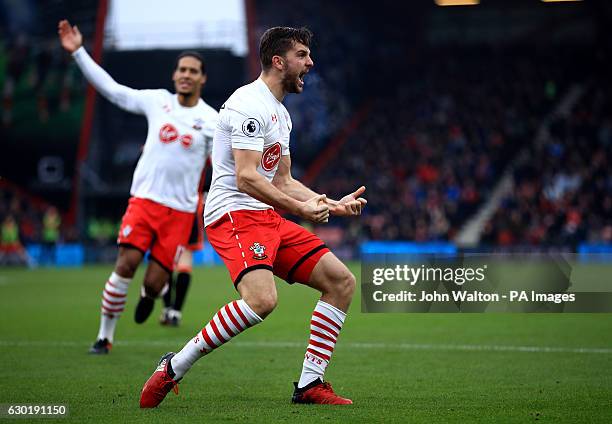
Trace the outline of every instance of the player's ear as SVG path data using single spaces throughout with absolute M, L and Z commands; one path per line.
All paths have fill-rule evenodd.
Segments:
M 202 74 L 201 80 L 201 84 L 204 85 L 207 81 L 207 76 L 206 74 Z
M 281 56 L 277 55 L 274 55 L 272 58 L 272 66 L 278 70 L 281 71 L 284 69 L 284 63 L 285 59 Z

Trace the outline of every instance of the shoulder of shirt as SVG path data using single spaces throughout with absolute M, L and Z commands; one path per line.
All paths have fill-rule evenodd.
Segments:
M 200 107 L 204 115 L 213 116 L 216 118 L 219 112 L 207 103 L 203 99 L 199 99 L 201 100 L 198 105 L 199 109 Z
M 288 110 L 284 104 L 282 103 L 281 102 L 282 109 L 289 118 L 290 116 L 290 114 Z
M 141 89 L 140 92 L 149 94 L 166 101 L 170 100 L 174 95 L 166 89 Z
M 255 82 L 252 82 L 237 89 L 227 100 L 224 105 L 226 109 L 232 110 L 248 114 L 248 115 L 257 114 L 263 114 L 263 108 L 267 108 L 269 103 L 264 95 L 255 84 Z

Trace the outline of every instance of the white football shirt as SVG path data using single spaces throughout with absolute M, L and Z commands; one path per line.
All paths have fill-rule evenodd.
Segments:
M 264 210 L 272 207 L 238 190 L 236 179 L 235 164 L 232 149 L 252 150 L 262 152 L 262 158 L 257 171 L 271 182 L 275 174 L 282 156 L 289 155 L 289 142 L 292 125 L 288 111 L 276 98 L 261 79 L 257 80 L 236 90 L 221 108 L 217 128 L 214 134 L 212 156 L 213 173 L 211 185 L 205 206 L 204 219 L 206 227 L 227 213 L 236 210 Z
M 130 192 L 132 196 L 151 200 L 180 211 L 195 212 L 197 208 L 198 196 L 198 186 L 206 159 L 211 153 L 212 138 L 217 124 L 218 113 L 201 99 L 195 107 L 182 107 L 178 101 L 178 96 L 164 89 L 150 90 L 136 90 L 117 83 L 81 48 L 72 54 L 82 72 L 97 91 L 111 102 L 129 112 L 145 115 L 148 123 L 148 133 L 142 154 L 135 169 Z

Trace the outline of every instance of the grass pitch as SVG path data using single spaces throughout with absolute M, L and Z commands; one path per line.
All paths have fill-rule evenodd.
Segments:
M 0 404 L 63 404 L 69 407 L 69 417 L 44 422 L 244 422 L 465 422 L 559 422 L 612 423 L 612 314 L 362 314 L 357 293 L 326 376 L 337 392 L 353 399 L 355 404 L 346 408 L 289 404 L 293 381 L 298 379 L 309 328 L 309 318 L 318 296 L 310 289 L 278 283 L 279 307 L 263 322 L 198 362 L 181 383 L 179 397 L 171 393 L 156 410 L 139 410 L 139 393 L 163 352 L 179 350 L 223 304 L 237 297 L 224 268 L 196 268 L 184 311 L 184 319 L 180 328 L 162 328 L 157 322 L 161 302 L 148 322 L 140 326 L 134 323 L 133 314 L 142 275 L 140 270 L 130 288 L 127 309 L 118 325 L 114 349 L 109 356 L 97 357 L 85 353 L 97 334 L 101 290 L 112 266 L 77 269 L 46 269 L 32 270 L 0 269 L 0 349 L 2 361 Z

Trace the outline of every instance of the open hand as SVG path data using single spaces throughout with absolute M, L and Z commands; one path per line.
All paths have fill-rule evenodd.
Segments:
M 60 41 L 63 48 L 70 53 L 72 53 L 82 46 L 83 39 L 81 34 L 77 26 L 71 26 L 67 20 L 61 20 L 58 25 L 58 32 Z
M 361 186 L 354 192 L 345 196 L 336 203 L 330 206 L 330 213 L 337 216 L 350 216 L 361 215 L 362 210 L 367 203 L 367 199 L 360 197 L 366 190 L 365 186 Z

